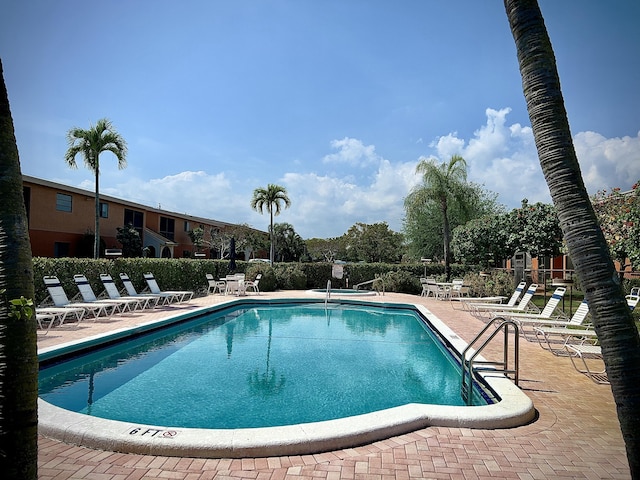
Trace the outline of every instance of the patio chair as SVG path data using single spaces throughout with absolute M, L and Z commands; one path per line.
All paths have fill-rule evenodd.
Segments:
M 188 301 L 193 297 L 194 293 L 193 291 L 162 291 L 159 286 L 152 272 L 148 272 L 143 275 L 148 286 L 149 291 L 154 294 L 166 294 L 173 295 L 177 303 Z
M 577 371 L 587 376 L 596 383 L 601 384 L 609 384 L 609 382 L 605 367 L 600 371 L 593 371 L 586 360 L 596 360 L 603 361 L 601 347 L 597 345 L 586 344 L 578 345 L 569 344 L 564 347 L 568 350 L 569 356 L 574 367 Z
M 423 277 L 421 277 L 420 280 L 421 287 L 422 287 L 420 295 L 424 297 L 425 296 L 427 296 L 428 292 L 428 288 L 427 279 Z
M 469 287 L 465 285 L 463 279 L 452 279 L 452 286 L 449 293 L 449 300 L 459 300 L 462 298 L 468 297 L 469 293 Z
M 225 282 L 226 286 L 225 291 L 225 295 L 230 294 L 234 294 L 239 296 L 245 294 L 245 288 L 244 284 L 245 280 L 245 274 L 234 274 L 232 275 L 227 275 L 225 278 Z
M 215 293 L 224 294 L 226 289 L 226 281 L 216 280 L 212 274 L 206 274 L 206 278 L 208 283 L 207 294 L 213 294 Z
M 437 289 L 436 282 L 435 278 L 429 278 L 421 277 L 420 282 L 422 287 L 421 296 L 428 297 L 432 295 L 435 297 Z
M 105 288 L 104 292 L 110 299 L 126 301 L 132 306 L 134 310 L 139 310 L 156 307 L 160 297 L 150 296 L 122 296 L 118 290 L 112 278 L 109 274 L 100 274 L 100 278 Z
M 539 308 L 532 303 L 531 301 L 538 287 L 538 284 L 532 283 L 527 289 L 517 305 L 512 306 L 503 304 L 488 303 L 478 304 L 472 303 L 469 305 L 471 314 L 477 317 L 490 317 L 502 313 L 536 313 L 540 312 Z
M 74 275 L 74 280 L 81 296 L 84 302 L 91 303 L 100 303 L 106 305 L 113 305 L 117 313 L 123 313 L 127 311 L 132 311 L 131 302 L 123 300 L 116 300 L 98 299 L 95 294 L 89 282 L 85 276 L 80 274 Z
M 519 283 L 507 303 L 501 303 L 507 298 L 503 296 L 470 297 L 459 298 L 458 300 L 462 305 L 464 310 L 470 310 L 472 304 L 494 306 L 500 305 L 510 307 L 514 306 L 520 297 L 526 286 L 526 282 L 525 281 Z
M 436 299 L 446 299 L 450 297 L 450 292 L 452 285 L 451 283 L 445 282 L 436 282 L 435 289 Z
M 244 281 L 244 284 L 245 292 L 249 293 L 248 292 L 251 288 L 255 293 L 260 294 L 259 287 L 259 283 L 262 276 L 262 274 L 258 273 L 260 274 L 257 274 L 254 281 Z
M 40 307 L 45 307 L 51 305 L 48 303 L 49 299 L 55 307 L 64 308 L 82 309 L 86 312 L 83 315 L 90 314 L 94 319 L 102 315 L 109 317 L 115 312 L 115 306 L 102 303 L 90 302 L 71 302 L 68 298 L 59 280 L 56 276 L 44 276 L 44 282 L 48 292 L 48 296 Z
M 127 294 L 127 296 L 136 298 L 145 297 L 150 297 L 156 299 L 156 307 L 158 304 L 163 305 L 168 305 L 175 299 L 175 295 L 169 294 L 138 293 L 128 275 L 124 273 L 120 273 L 119 275 L 124 286 L 124 290 Z

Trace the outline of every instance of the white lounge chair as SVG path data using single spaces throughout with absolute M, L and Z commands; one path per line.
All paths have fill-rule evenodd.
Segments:
M 158 285 L 153 273 L 149 272 L 144 274 L 145 280 L 148 286 L 149 291 L 154 294 L 167 294 L 172 295 L 177 303 L 188 301 L 193 297 L 194 293 L 193 291 L 162 291 Z
M 59 280 L 56 276 L 44 276 L 44 282 L 49 295 L 41 306 L 44 307 L 49 306 L 48 301 L 49 299 L 55 307 L 64 308 L 72 308 L 76 309 L 81 308 L 85 310 L 85 315 L 90 314 L 94 319 L 100 316 L 110 316 L 116 311 L 115 306 L 102 303 L 88 302 L 71 302 L 68 298 Z
M 519 283 L 509 299 L 505 304 L 504 301 L 508 298 L 504 296 L 467 297 L 459 297 L 457 300 L 464 310 L 471 310 L 471 304 L 486 305 L 503 305 L 509 307 L 514 306 L 527 286 L 525 281 Z
M 162 294 L 142 293 L 138 293 L 128 275 L 124 273 L 120 273 L 119 275 L 124 286 L 124 290 L 128 296 L 136 298 L 141 297 L 151 297 L 156 299 L 156 305 L 169 305 L 171 301 L 175 299 L 175 296 L 170 294 Z
M 127 311 L 132 311 L 132 302 L 124 300 L 114 300 L 98 299 L 95 294 L 89 282 L 85 276 L 80 274 L 74 275 L 74 280 L 81 296 L 84 302 L 91 303 L 98 303 L 106 305 L 113 305 L 115 309 L 119 313 L 123 313 Z
M 118 290 L 112 278 L 109 274 L 100 274 L 100 278 L 105 288 L 104 292 L 110 299 L 126 301 L 133 307 L 133 310 L 139 309 L 154 308 L 157 304 L 159 300 L 159 297 L 153 296 L 122 296 Z
M 584 374 L 596 383 L 603 384 L 610 384 L 604 367 L 601 371 L 593 371 L 586 360 L 597 360 L 602 361 L 602 352 L 600 346 L 587 344 L 579 345 L 568 344 L 565 348 L 567 349 L 569 356 L 574 367 L 577 371 Z
M 492 317 L 502 313 L 538 313 L 540 310 L 531 301 L 538 287 L 538 284 L 532 283 L 528 288 L 518 303 L 512 306 L 508 305 L 491 303 L 485 303 L 479 304 L 471 303 L 469 306 L 471 314 L 477 317 Z
M 626 296 L 627 303 L 632 312 L 633 311 L 637 305 L 639 300 L 640 300 L 640 295 L 631 293 L 633 294 L 631 294 Z M 633 288 L 632 291 L 633 293 Z
M 85 308 L 67 308 L 45 307 L 36 307 L 36 321 L 38 324 L 38 329 L 43 330 L 45 335 L 47 334 L 56 323 L 61 326 L 69 315 L 75 317 L 77 323 L 81 322 L 85 312 Z
M 531 339 L 527 333 L 528 329 L 532 329 L 537 326 L 566 326 L 570 322 L 562 310 L 555 312 L 566 291 L 566 287 L 557 287 L 551 297 L 547 302 L 543 310 L 538 314 L 515 312 L 492 312 L 492 318 L 501 317 L 508 319 L 514 322 L 518 325 L 520 331 L 527 339 Z
M 565 346 L 571 343 L 578 344 L 597 339 L 595 332 L 592 328 L 585 328 L 584 325 L 589 313 L 587 300 L 583 300 L 566 325 L 554 326 L 534 326 L 534 333 L 541 347 L 551 352 L 555 355 L 566 355 L 567 353 Z
M 62 308 L 50 307 L 36 307 L 35 312 L 37 324 L 39 329 L 44 331 L 46 335 L 52 327 L 57 323 L 59 326 L 63 325 L 67 317 L 72 315 L 78 324 L 81 321 L 85 314 L 86 310 L 83 308 L 60 307 Z

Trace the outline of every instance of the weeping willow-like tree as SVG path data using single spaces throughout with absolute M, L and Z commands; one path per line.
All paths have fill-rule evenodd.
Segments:
M 640 478 L 640 338 L 628 307 L 606 242 L 585 187 L 573 143 L 553 51 L 540 9 L 536 0 L 503 0 L 516 46 L 524 93 L 541 166 L 555 206 L 569 253 L 587 299 L 610 383 L 625 444 L 632 478 Z
M 412 208 L 432 202 L 435 207 L 439 212 L 442 225 L 443 247 L 443 257 L 447 279 L 450 279 L 450 266 L 451 260 L 450 243 L 451 239 L 450 210 L 455 207 L 466 216 L 471 207 L 471 200 L 476 198 L 475 191 L 467 182 L 467 165 L 465 159 L 458 155 L 454 155 L 448 162 L 439 163 L 433 159 L 421 159 L 416 168 L 416 173 L 422 175 L 422 182 L 412 190 L 405 201 L 405 207 Z

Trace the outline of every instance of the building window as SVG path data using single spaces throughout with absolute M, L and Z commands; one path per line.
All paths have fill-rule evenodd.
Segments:
M 170 218 L 164 217 L 160 217 L 160 229 L 159 233 L 166 238 L 173 241 L 175 236 L 175 220 Z
M 54 245 L 54 257 L 57 258 L 65 257 L 69 257 L 70 244 L 66 242 L 55 242 Z
M 109 206 L 109 204 L 100 202 L 99 210 L 100 212 L 100 217 L 103 218 L 108 218 Z
M 72 212 L 72 197 L 73 196 L 61 193 L 57 193 L 56 198 L 56 210 L 66 212 Z
M 184 230 L 185 232 L 189 232 L 191 230 L 190 223 L 189 221 L 184 221 Z
M 143 238 L 143 234 L 144 218 L 143 212 L 133 210 L 129 209 L 124 209 L 124 226 L 132 225 L 138 232 L 141 238 Z

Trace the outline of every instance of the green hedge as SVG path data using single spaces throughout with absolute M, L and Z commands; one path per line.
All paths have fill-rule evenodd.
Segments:
M 254 280 L 258 272 L 262 274 L 259 286 L 261 291 L 296 289 L 326 288 L 327 280 L 331 280 L 333 288 L 351 288 L 360 283 L 378 279 L 375 285 L 367 284 L 364 288 L 377 288 L 381 290 L 417 294 L 421 291 L 419 278 L 426 275 L 444 279 L 444 269 L 442 265 L 403 264 L 365 263 L 343 265 L 343 279 L 332 278 L 332 263 L 277 263 L 272 267 L 265 263 L 237 261 L 235 272 L 230 272 L 228 260 L 123 258 L 111 260 L 104 259 L 56 258 L 35 257 L 33 261 L 36 304 L 41 303 L 47 295 L 43 280 L 44 275 L 54 275 L 58 277 L 69 297 L 73 297 L 78 291 L 73 280 L 74 274 L 85 274 L 97 296 L 104 289 L 98 275 L 105 273 L 110 274 L 118 287 L 122 287 L 119 276 L 120 272 L 128 274 L 137 290 L 141 291 L 147 286 L 142 275 L 147 272 L 152 272 L 162 290 L 191 290 L 202 296 L 208 287 L 205 274 L 210 273 L 217 279 L 232 273 L 245 273 L 247 280 Z M 470 272 L 470 268 L 454 265 L 451 272 L 454 277 L 463 277 Z

